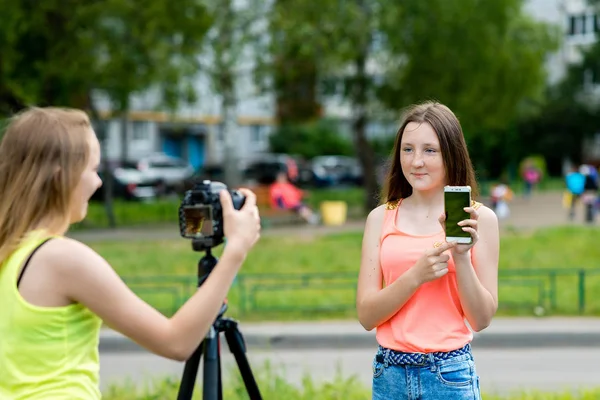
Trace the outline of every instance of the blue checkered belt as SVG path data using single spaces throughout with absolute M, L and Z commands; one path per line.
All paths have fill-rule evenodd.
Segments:
M 435 361 L 440 361 L 467 354 L 471 354 L 471 348 L 470 344 L 466 344 L 463 348 L 447 352 L 419 353 L 413 353 L 401 352 L 393 350 L 380 346 L 376 355 L 376 361 L 383 364 L 394 365 L 407 365 L 422 366 L 427 365 L 428 361 L 432 360 Z

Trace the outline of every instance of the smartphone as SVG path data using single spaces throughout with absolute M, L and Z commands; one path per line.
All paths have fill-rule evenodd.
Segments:
M 459 222 L 470 218 L 470 214 L 463 210 L 466 207 L 470 207 L 471 203 L 471 186 L 444 186 L 444 197 L 446 221 L 445 220 L 446 240 L 449 242 L 455 241 L 461 244 L 469 244 L 472 242 L 472 238 L 469 232 L 463 231 L 461 226 L 458 225 Z

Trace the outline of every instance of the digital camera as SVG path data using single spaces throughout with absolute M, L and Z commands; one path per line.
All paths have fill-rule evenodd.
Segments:
M 224 238 L 223 223 L 223 216 L 219 193 L 223 190 L 227 190 L 230 194 L 233 202 L 233 206 L 237 211 L 245 204 L 245 196 L 240 192 L 236 190 L 228 190 L 224 183 L 205 180 L 197 184 L 190 190 L 186 191 L 179 208 L 179 219 L 180 233 L 182 237 L 194 240 L 201 243 L 204 248 L 211 248 L 222 243 Z

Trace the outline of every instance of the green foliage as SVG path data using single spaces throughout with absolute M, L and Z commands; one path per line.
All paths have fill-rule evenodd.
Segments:
M 262 397 L 267 400 L 273 399 L 298 400 L 363 400 L 371 397 L 371 389 L 362 384 L 356 376 L 344 377 L 340 371 L 331 383 L 318 381 L 313 377 L 306 375 L 300 386 L 292 384 L 284 376 L 285 372 L 281 372 L 267 361 L 258 371 L 256 378 Z M 139 387 L 130 382 L 118 385 L 113 385 L 103 393 L 103 400 L 153 400 L 176 399 L 178 390 L 179 380 L 173 377 L 169 377 L 148 382 Z M 597 400 L 600 395 L 600 389 L 596 388 L 554 392 L 535 390 L 526 390 L 512 391 L 505 394 L 483 393 L 482 397 L 487 400 Z M 223 398 L 229 400 L 247 400 L 248 398 L 241 377 L 230 374 L 225 378 Z M 193 399 L 201 399 L 201 386 L 197 384 Z
M 393 54 L 406 57 L 406 66 L 392 71 L 382 87 L 383 98 L 391 108 L 426 99 L 436 99 L 448 105 L 460 118 L 467 137 L 476 135 L 484 130 L 502 128 L 514 121 L 527 103 L 540 99 L 546 78 L 544 63 L 548 53 L 557 49 L 559 33 L 558 29 L 533 19 L 524 13 L 521 0 L 497 0 L 482 2 L 475 0 L 461 0 L 449 2 L 444 0 L 425 2 L 416 0 L 406 2 L 401 22 L 388 20 L 382 28 Z M 502 138 L 491 136 L 487 140 L 501 141 Z
M 326 120 L 322 120 L 312 123 L 293 125 L 286 125 L 282 126 L 269 138 L 271 151 L 277 153 L 297 154 L 309 159 L 321 155 L 350 155 L 354 154 L 351 141 L 340 134 L 334 124 Z
M 315 65 L 318 72 L 317 84 L 322 92 L 343 99 L 343 103 L 351 106 L 353 118 L 372 118 L 380 110 L 395 113 L 409 104 L 433 98 L 448 105 L 459 116 L 469 143 L 473 160 L 495 176 L 509 163 L 516 163 L 520 158 L 520 148 L 530 146 L 530 142 L 520 139 L 516 124 L 521 118 L 530 118 L 540 112 L 540 106 L 545 96 L 546 71 L 544 63 L 547 55 L 558 48 L 561 35 L 559 28 L 533 19 L 526 14 L 521 0 L 495 0 L 482 2 L 477 0 L 431 1 L 412 0 L 400 2 L 389 0 L 339 2 L 335 0 L 322 0 L 317 11 L 311 1 L 277 1 L 270 18 L 271 29 L 279 40 L 270 42 L 271 48 L 263 52 L 265 60 L 279 60 L 292 47 L 294 65 Z M 377 62 L 377 71 L 365 71 L 362 67 L 367 59 Z M 313 84 L 310 74 L 303 82 L 307 85 Z
M 380 159 L 385 159 L 391 155 L 396 138 L 394 134 L 393 136 L 372 139 L 371 142 L 375 155 Z
M 281 370 L 267 361 L 262 367 L 254 369 L 258 386 L 263 399 L 309 400 L 362 400 L 370 397 L 370 389 L 363 386 L 355 376 L 344 377 L 340 370 L 332 381 L 316 382 L 309 374 L 305 375 L 301 386 L 295 385 L 287 380 Z M 103 394 L 103 400 L 149 400 L 176 399 L 180 380 L 173 378 L 166 378 L 152 382 L 148 382 L 144 385 L 137 387 L 129 381 L 119 385 L 112 385 Z M 230 400 L 249 400 L 243 381 L 239 374 L 230 372 L 225 378 L 223 398 Z M 194 393 L 194 399 L 202 399 L 201 384 L 197 384 Z
M 197 72 L 197 58 L 204 36 L 210 24 L 210 18 L 204 6 L 196 0 L 181 0 L 175 8 L 169 0 L 157 0 L 143 6 L 129 0 L 102 0 L 93 2 L 78 0 L 50 0 L 39 3 L 28 0 L 0 0 L 0 45 L 0 112 L 11 113 L 27 105 L 57 105 L 89 108 L 91 91 L 97 90 L 108 94 L 117 111 L 126 109 L 130 94 L 154 87 L 163 91 L 163 101 L 171 104 L 176 97 L 171 94 L 186 91 L 185 78 Z
M 528 151 L 543 154 L 547 161 L 551 173 L 559 173 L 562 165 L 562 160 L 566 157 L 577 163 L 596 160 L 585 160 L 583 141 L 596 133 L 598 128 L 597 115 L 600 110 L 597 93 L 594 88 L 600 74 L 600 42 L 597 41 L 589 46 L 580 47 L 576 50 L 581 53 L 581 61 L 568 66 L 565 77 L 547 91 L 546 101 L 541 103 L 539 107 L 539 114 L 529 116 L 518 123 L 521 136 L 521 143 L 527 143 Z M 590 4 L 596 7 L 600 5 L 599 0 L 589 0 Z

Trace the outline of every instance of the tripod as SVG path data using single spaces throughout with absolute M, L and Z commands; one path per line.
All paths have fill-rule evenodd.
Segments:
M 194 352 L 190 358 L 186 361 L 179 389 L 177 400 L 191 400 L 199 365 L 202 355 L 204 355 L 203 376 L 203 400 L 222 400 L 222 389 L 220 347 L 219 333 L 223 332 L 227 341 L 229 349 L 234 356 L 250 400 L 263 400 L 246 356 L 246 349 L 243 337 L 235 320 L 223 316 L 228 307 L 224 302 L 215 321 L 203 341 Z M 201 258 L 198 264 L 198 288 L 203 284 L 218 261 L 211 253 L 212 243 L 208 243 L 195 239 L 192 243 L 194 251 L 206 251 L 205 256 Z

